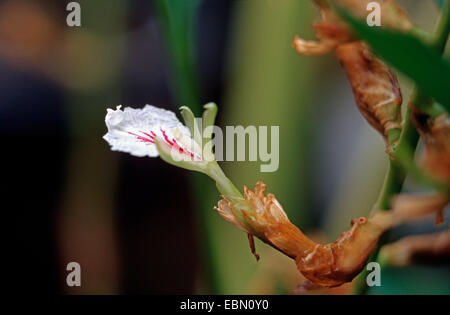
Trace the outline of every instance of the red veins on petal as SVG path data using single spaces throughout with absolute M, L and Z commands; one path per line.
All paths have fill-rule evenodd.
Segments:
M 182 153 L 189 154 L 193 159 L 194 155 L 192 152 L 186 151 L 180 146 L 179 145 L 175 139 L 173 139 L 174 145 L 176 147 L 178 147 L 179 152 Z
M 194 153 L 193 153 L 179 145 L 177 141 L 174 138 L 170 139 L 162 128 L 160 128 L 160 130 L 166 143 L 167 143 L 172 147 L 176 149 L 181 153 L 189 155 L 193 158 L 194 157 Z M 142 135 L 137 134 L 132 132 L 127 132 L 130 134 L 136 137 L 138 140 L 147 144 L 154 144 L 155 140 L 156 134 L 152 131 L 149 133 L 143 131 L 139 131 Z
M 152 135 L 142 131 L 140 131 L 140 132 L 148 137 L 154 142 L 154 139 L 156 135 Z
M 165 140 L 169 145 L 173 146 L 174 144 L 173 142 L 169 140 L 168 136 L 167 136 L 165 131 L 162 129 L 160 129 Z
M 141 132 L 147 136 L 148 137 L 141 136 L 137 134 L 131 132 L 127 132 L 130 134 L 134 136 L 139 140 L 143 142 L 148 143 L 154 144 L 154 137 L 151 136 L 141 131 Z
M 194 155 L 194 154 L 186 149 L 182 148 L 173 137 L 172 140 L 170 140 L 163 129 L 160 129 L 165 140 L 168 144 L 176 149 L 181 153 L 187 154 L 191 156 L 193 159 Z

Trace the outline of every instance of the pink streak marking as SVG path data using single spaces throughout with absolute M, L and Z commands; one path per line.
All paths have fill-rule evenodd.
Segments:
M 161 131 L 164 139 L 171 147 L 175 147 L 181 153 L 190 155 L 193 159 L 194 153 L 190 152 L 189 150 L 185 149 L 179 145 L 175 139 L 170 140 L 165 131 L 161 128 Z M 147 144 L 154 144 L 156 135 L 153 131 L 150 131 L 150 134 L 143 131 L 138 131 L 140 132 L 146 136 L 146 137 L 130 132 L 127 132 L 130 134 L 134 136 L 139 140 L 146 143 Z
M 154 139 L 152 138 L 149 139 L 144 137 L 131 132 L 127 132 L 130 134 L 134 136 L 139 140 L 143 142 L 150 143 L 154 144 Z
M 173 142 L 169 140 L 168 136 L 167 136 L 165 131 L 161 128 L 162 129 L 160 129 L 166 142 L 170 144 L 172 147 L 174 144 Z
M 154 136 L 142 131 L 139 131 L 148 137 L 152 140 L 154 140 L 155 136 Z

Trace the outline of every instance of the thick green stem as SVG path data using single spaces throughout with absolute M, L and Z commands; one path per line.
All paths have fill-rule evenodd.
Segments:
M 401 192 L 402 187 L 407 174 L 407 169 L 403 167 L 398 159 L 396 159 L 396 153 L 409 152 L 411 153 L 410 157 L 412 160 L 419 140 L 419 135 L 411 120 L 411 111 L 409 107 L 408 108 L 403 128 L 398 145 L 393 154 L 393 159 L 390 160 L 389 168 L 386 175 L 385 180 L 376 205 L 377 210 L 386 210 L 390 209 L 390 203 L 393 196 Z M 432 46 L 442 55 L 446 45 L 450 31 L 450 1 L 447 1 L 443 7 L 441 16 L 436 29 L 435 36 Z M 416 86 L 410 99 L 410 103 L 419 108 L 432 101 L 420 93 L 420 90 Z M 363 294 L 367 292 L 368 288 L 366 284 L 367 270 L 363 270 L 356 281 L 354 294 Z M 379 248 L 384 244 L 385 240 L 380 240 L 378 248 L 370 260 L 371 261 L 378 261 L 378 256 Z
M 402 167 L 395 162 L 391 160 L 389 164 L 389 168 L 378 200 L 376 204 L 376 209 L 381 210 L 388 210 L 390 207 L 390 201 L 393 194 L 400 191 L 402 187 L 406 174 Z
M 403 151 L 414 152 L 416 148 L 419 139 L 419 135 L 410 118 L 411 112 L 409 108 L 408 108 L 405 119 L 405 121 L 398 145 L 393 154 L 393 158 L 390 159 L 389 168 L 386 175 L 385 180 L 376 205 L 377 210 L 390 210 L 390 201 L 393 196 L 401 191 L 407 172 L 396 158 L 396 152 Z M 415 90 L 411 98 L 411 102 L 415 104 L 422 99 L 419 93 Z

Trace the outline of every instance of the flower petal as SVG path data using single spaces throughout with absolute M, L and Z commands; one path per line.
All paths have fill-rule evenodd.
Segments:
M 163 139 L 165 142 L 172 146 L 176 144 L 180 146 L 175 139 L 174 133 L 190 139 L 190 132 L 177 118 L 173 112 L 150 105 L 146 105 L 143 109 L 135 109 L 127 107 L 121 111 L 121 106 L 117 106 L 117 110 L 107 109 L 107 114 L 105 118 L 105 122 L 109 132 L 103 137 L 111 146 L 111 150 L 126 152 L 135 156 L 144 157 L 142 156 L 156 157 L 159 155 L 156 146 L 154 145 L 156 137 Z

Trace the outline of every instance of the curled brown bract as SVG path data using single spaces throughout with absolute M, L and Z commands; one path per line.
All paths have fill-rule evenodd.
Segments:
M 222 217 L 240 229 L 258 238 L 268 244 L 279 250 L 291 258 L 295 258 L 299 249 L 307 250 L 313 248 L 315 243 L 310 240 L 294 225 L 289 220 L 283 209 L 273 194 L 265 195 L 266 186 L 262 181 L 258 181 L 253 191 L 244 186 L 244 198 L 229 197 L 223 196 L 223 199 L 219 201 L 218 206 L 215 208 Z
M 428 213 L 435 213 L 436 215 L 435 224 L 438 225 L 444 222 L 443 213 L 444 209 L 450 201 L 450 196 L 444 193 L 427 193 L 423 194 L 403 194 L 393 197 L 392 203 L 397 219 L 401 222 L 413 221 Z
M 221 216 L 248 234 L 252 253 L 259 259 L 254 248 L 253 235 L 268 244 L 295 260 L 298 269 L 305 277 L 316 285 L 326 287 L 334 287 L 350 281 L 362 270 L 367 260 L 376 248 L 380 236 L 388 229 L 397 224 L 419 218 L 427 214 L 441 211 L 448 201 L 444 196 L 432 196 L 419 203 L 409 211 L 400 204 L 405 205 L 405 198 L 396 201 L 399 205 L 398 210 L 383 212 L 377 212 L 367 219 L 363 217 L 352 220 L 350 230 L 343 233 L 335 242 L 323 245 L 314 242 L 305 235 L 294 225 L 290 222 L 286 214 L 274 195 L 270 194 L 265 195 L 266 185 L 258 180 L 253 191 L 244 186 L 244 198 L 224 197 L 218 204 L 217 210 Z
M 328 0 L 316 0 L 323 20 L 313 23 L 318 41 L 308 41 L 296 36 L 292 44 L 298 53 L 304 55 L 322 55 L 334 50 L 336 55 L 346 72 L 351 85 L 358 108 L 369 123 L 383 136 L 386 143 L 386 152 L 391 154 L 396 144 L 396 137 L 389 139 L 388 132 L 393 129 L 401 129 L 401 109 L 402 97 L 397 77 L 391 69 L 373 54 L 367 45 L 357 39 L 347 25 L 330 5 Z M 378 1 L 381 7 L 382 25 L 404 31 L 412 29 L 412 24 L 404 12 L 391 0 Z M 367 6 L 371 1 L 365 0 L 336 0 L 335 3 L 349 11 L 353 15 L 360 18 L 366 18 L 368 13 Z
M 411 103 L 410 106 L 413 110 L 412 120 L 416 128 L 419 132 L 423 140 L 425 147 L 423 154 L 422 163 L 425 169 L 436 178 L 450 185 L 450 119 L 447 113 L 442 114 L 438 117 L 434 119 L 420 112 Z
M 398 81 L 396 75 L 380 60 L 374 56 L 366 45 L 360 42 L 353 42 L 341 45 L 336 50 L 337 57 L 343 66 L 350 81 L 358 108 L 369 123 L 387 139 L 387 132 L 392 129 L 401 129 L 401 109 L 402 97 Z
M 330 1 L 324 0 L 314 0 L 320 9 L 322 20 L 313 23 L 313 27 L 316 33 L 317 41 L 306 41 L 296 36 L 292 44 L 299 54 L 306 55 L 321 55 L 329 52 L 338 46 L 345 43 L 357 40 L 349 28 L 329 4 Z M 381 7 L 381 25 L 403 31 L 409 31 L 413 26 L 406 14 L 398 7 L 394 1 L 390 0 L 378 0 Z M 353 15 L 360 18 L 365 19 L 368 13 L 367 7 L 371 0 L 336 0 L 335 3 L 349 11 Z
M 386 228 L 385 224 L 379 225 L 365 218 L 353 219 L 351 230 L 345 232 L 333 243 L 324 245 L 316 244 L 312 250 L 298 253 L 296 260 L 298 270 L 307 278 L 316 284 L 327 287 L 334 287 L 350 281 L 361 271 L 369 257 L 376 248 L 379 238 Z
M 348 30 L 345 24 L 334 19 L 334 21 L 328 21 L 324 10 L 321 10 L 324 21 L 313 22 L 313 27 L 315 30 L 316 36 L 320 41 L 307 41 L 295 35 L 292 45 L 300 55 L 323 55 L 330 52 L 343 43 L 350 42 L 355 40 L 354 36 Z
M 321 11 L 322 20 L 329 22 L 340 23 L 344 24 L 339 16 L 330 5 L 332 3 L 344 8 L 352 14 L 357 17 L 365 20 L 369 12 L 368 9 L 368 5 L 374 0 L 315 0 L 314 2 L 318 5 Z M 381 11 L 381 26 L 395 29 L 403 31 L 409 31 L 413 26 L 410 20 L 403 10 L 398 6 L 394 0 L 379 0 L 375 1 L 380 5 Z
M 406 237 L 394 243 L 383 246 L 380 252 L 380 258 L 383 262 L 393 266 L 406 266 L 416 261 L 425 261 L 432 258 L 433 260 L 450 257 L 450 230 L 426 235 L 412 236 Z

